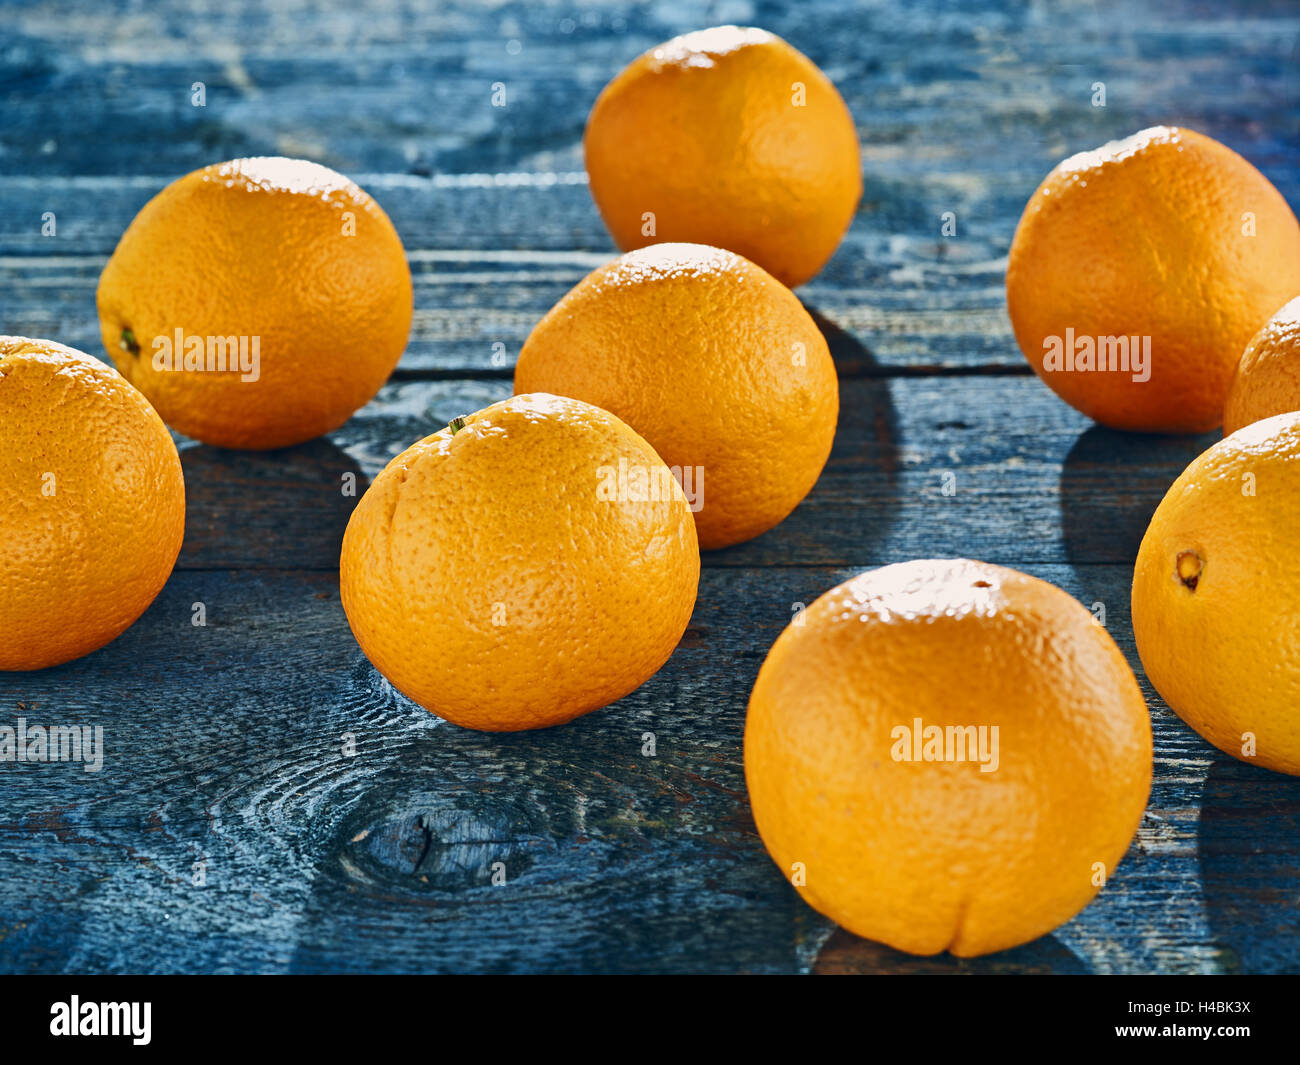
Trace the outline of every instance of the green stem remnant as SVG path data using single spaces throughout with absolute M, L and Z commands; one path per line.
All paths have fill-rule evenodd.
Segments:
M 449 428 L 453 436 L 465 427 L 466 423 L 465 417 L 462 416 L 453 418 L 449 424 Z
M 1178 554 L 1176 560 L 1176 572 L 1179 580 L 1191 591 L 1196 590 L 1204 565 L 1203 560 L 1195 551 L 1185 550 Z
M 139 344 L 133 332 L 130 328 L 124 327 L 121 332 L 120 342 L 120 346 L 134 356 L 139 356 L 140 350 Z

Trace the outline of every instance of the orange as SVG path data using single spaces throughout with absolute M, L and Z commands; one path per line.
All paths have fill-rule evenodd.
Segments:
M 647 443 L 613 415 L 573 399 L 529 394 L 494 404 L 420 441 L 390 462 L 361 499 L 347 527 L 340 561 L 343 606 L 361 649 L 396 688 L 432 712 L 461 725 L 493 732 L 558 725 L 623 697 L 649 679 L 670 656 L 690 620 L 698 585 L 699 557 L 693 521 L 683 492 Z
M 1189 465 L 1158 505 L 1139 549 L 1132 588 L 1132 620 L 1137 647 L 1148 678 L 1170 707 L 1188 724 L 1217 748 L 1246 762 L 1295 775 L 1300 774 L 1300 580 L 1295 558 L 1296 530 L 1300 525 L 1300 413 L 1290 412 L 1253 423 L 1212 446 Z
M 179 179 L 148 202 L 125 232 L 100 279 L 97 297 L 103 341 L 118 370 L 142 391 L 172 428 L 206 443 L 230 448 L 271 449 L 302 442 L 337 428 L 376 393 L 403 354 L 412 316 L 412 285 L 401 241 L 386 215 L 369 195 L 335 171 L 303 160 L 252 157 L 210 166 Z
M 515 392 L 545 391 L 579 398 L 613 412 L 644 436 L 680 478 L 695 509 L 701 547 L 714 549 L 752 538 L 782 521 L 813 487 L 829 454 L 839 413 L 836 372 L 823 335 L 795 296 L 767 273 L 736 254 L 700 245 L 662 244 L 629 253 L 586 277 L 541 320 L 524 345 L 515 373 Z
M 1253 422 L 1281 413 L 1300 410 L 1300 296 L 1281 308 L 1249 342 L 1230 383 L 1224 414 L 1225 436 Z
M 1300 291 L 1300 225 L 1280 193 L 1244 158 L 1208 137 L 1182 128 L 1154 127 L 1064 160 L 1048 175 L 1028 203 L 1013 239 L 1007 273 L 1007 306 L 1018 344 L 1038 375 L 1068 403 L 1100 423 L 1117 429 L 1183 433 L 1206 431 L 1221 424 L 1229 380 L 1248 340 L 1277 308 Z
M 721 26 L 679 36 L 639 56 L 602 91 L 591 112 L 583 141 L 591 193 L 617 245 L 625 251 L 657 242 L 696 242 L 727 248 L 754 261 L 787 285 L 797 286 L 815 275 L 832 255 L 851 222 L 861 196 L 860 147 L 852 116 L 831 81 L 807 58 L 778 37 L 759 29 Z
M 111 368 L 83 353 L 47 340 L 0 336 L 0 539 L 0 670 L 34 670 L 66 662 L 96 650 L 121 634 L 145 611 L 168 580 L 184 536 L 185 498 L 182 470 L 175 445 L 161 420 L 141 395 Z
M 744 741 L 745 772 L 755 821 L 771 857 L 810 905 L 854 933 L 915 954 L 979 955 L 1012 947 L 1047 933 L 1080 911 L 1113 873 L 1139 826 L 1152 779 L 1152 742 L 1149 718 L 1135 677 L 1110 636 L 1081 605 L 1055 586 L 1003 567 L 959 559 L 912 561 L 866 572 L 822 595 L 779 636 L 760 670 L 749 704 Z

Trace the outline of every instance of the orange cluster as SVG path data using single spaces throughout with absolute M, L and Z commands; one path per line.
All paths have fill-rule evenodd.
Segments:
M 654 675 L 678 647 L 697 600 L 702 550 L 724 549 L 771 531 L 811 493 L 832 451 L 839 409 L 837 371 L 819 325 L 792 291 L 831 260 L 863 195 L 857 128 L 837 88 L 810 60 L 767 31 L 725 25 L 675 38 L 637 57 L 595 100 L 583 141 L 592 197 L 623 255 L 584 278 L 537 323 L 518 357 L 513 398 L 459 418 L 398 454 L 368 488 L 349 521 L 339 566 L 343 608 L 362 651 L 398 691 L 463 727 L 502 732 L 558 725 L 624 697 Z M 1136 677 L 1105 627 L 1061 589 L 1016 571 L 969 560 L 929 559 L 882 567 L 840 584 L 795 616 L 765 659 L 749 702 L 743 759 L 756 825 L 772 857 L 810 904 L 854 931 L 914 953 L 982 954 L 1023 943 L 1070 919 L 1105 885 L 1138 830 L 1152 781 L 1152 728 Z M 178 179 L 142 207 L 105 268 L 96 294 L 104 345 L 117 370 L 47 340 L 0 339 L 0 638 L 0 670 L 42 669 L 93 651 L 122 633 L 161 592 L 181 548 L 186 500 L 173 430 L 215 446 L 274 450 L 335 430 L 377 393 L 404 353 L 413 316 L 412 282 L 400 236 L 377 202 L 345 176 L 305 160 L 253 157 L 213 165 Z M 1300 775 L 1300 656 L 1293 627 L 1300 590 L 1291 558 L 1300 485 L 1300 224 L 1279 192 L 1239 154 L 1193 131 L 1159 126 L 1062 161 L 1032 195 L 1010 245 L 1006 300 L 1016 340 L 1037 374 L 1068 403 L 1100 423 L 1125 430 L 1195 433 L 1226 423 L 1231 435 L 1189 466 L 1156 512 L 1135 564 L 1133 633 L 1150 680 L 1178 714 L 1218 747 L 1253 763 Z

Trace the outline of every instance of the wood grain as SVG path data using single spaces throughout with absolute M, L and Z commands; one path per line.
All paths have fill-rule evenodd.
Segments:
M 1218 435 L 1184 438 L 1123 434 L 1093 426 L 1032 376 L 842 378 L 840 421 L 831 457 L 814 490 L 785 522 L 755 541 L 704 555 L 705 566 L 809 565 L 864 566 L 911 557 L 969 555 L 993 562 L 1131 562 L 1150 515 L 1178 473 Z M 297 448 L 268 454 L 227 452 L 193 443 L 181 449 L 189 493 L 187 535 L 180 563 L 183 568 L 336 568 L 343 529 L 356 498 L 342 496 L 345 477 L 355 478 L 358 492 L 393 456 L 452 420 L 512 394 L 509 379 L 395 381 L 336 434 Z
M 645 8 L 588 7 L 576 20 L 564 4 L 484 16 L 473 5 L 399 6 L 363 20 L 342 0 L 320 5 L 310 22 L 252 3 L 196 8 L 171 0 L 174 22 L 122 18 L 112 5 L 66 18 L 64 1 L 21 12 L 10 56 L 4 127 L 0 129 L 0 297 L 5 329 L 99 349 L 92 294 L 99 271 L 126 225 L 151 195 L 185 172 L 221 159 L 251 154 L 307 155 L 356 177 L 389 212 L 412 253 L 418 311 L 404 369 L 491 369 L 495 342 L 514 354 L 536 319 L 586 272 L 615 253 L 586 189 L 579 143 L 587 111 L 605 81 L 633 56 L 679 29 Z M 944 3 L 844 5 L 821 1 L 764 10 L 764 22 L 819 61 L 846 95 L 862 136 L 866 192 L 855 223 L 827 270 L 800 292 L 887 366 L 1023 366 L 1002 310 L 1002 269 L 1019 211 L 1041 178 L 1063 157 L 1158 122 L 1188 124 L 1239 149 L 1294 202 L 1300 198 L 1300 88 L 1295 71 L 1300 18 L 1271 3 L 1243 5 L 1234 19 L 1192 3 L 1148 11 L 1133 3 L 1055 4 L 1049 18 L 994 3 L 959 11 Z M 195 80 L 209 86 L 207 107 L 188 103 Z M 492 107 L 491 85 L 507 84 L 507 106 Z M 55 235 L 41 234 L 46 211 L 57 218 Z M 947 212 L 956 220 L 955 236 L 940 234 Z M 1097 83 L 1106 85 L 1106 106 L 1093 106 Z
M 393 691 L 367 664 L 349 635 L 333 574 L 189 572 L 174 579 L 144 619 L 108 648 L 62 668 L 0 678 L 1 721 L 103 724 L 108 755 L 98 775 L 72 763 L 7 765 L 0 831 L 0 968 L 15 970 L 416 971 L 808 971 L 831 927 L 801 903 L 761 849 L 744 798 L 741 746 L 744 708 L 758 665 L 792 611 L 850 574 L 848 570 L 792 567 L 705 570 L 696 614 L 676 656 L 650 683 L 618 704 L 562 728 L 502 737 L 443 724 Z M 1291 888 L 1300 854 L 1300 781 L 1237 765 L 1208 747 L 1170 714 L 1144 684 L 1156 727 L 1156 784 L 1138 840 L 1099 900 L 1048 940 L 988 961 L 918 960 L 837 936 L 821 955 L 818 971 L 1030 970 L 1110 972 L 1292 969 L 1300 943 Z M 1136 666 L 1127 618 L 1128 567 L 1045 565 L 1024 568 L 1110 610 L 1107 624 Z M 195 602 L 207 605 L 207 627 L 190 624 Z M 641 755 L 646 732 L 656 737 L 656 757 Z M 493 863 L 504 865 L 505 885 L 492 885 Z M 347 734 L 355 736 L 355 757 L 342 754 Z
M 853 375 L 943 370 L 977 372 L 991 366 L 1013 374 L 1030 372 L 1013 339 L 1003 304 L 1002 279 L 1005 249 L 981 251 L 982 261 L 959 263 L 975 252 L 967 245 L 945 254 L 935 270 L 904 285 L 884 285 L 868 281 L 838 287 L 818 279 L 800 289 L 800 296 L 842 339 L 841 372 Z M 477 251 L 410 250 L 411 234 L 404 229 L 411 261 L 416 303 L 410 343 L 400 363 L 400 373 L 433 375 L 508 375 L 525 338 L 544 313 L 586 274 L 615 255 L 615 248 L 586 252 L 555 252 L 544 249 Z M 10 301 L 4 328 L 17 335 L 58 336 L 69 345 L 105 359 L 95 307 L 95 288 L 112 245 L 102 255 L 0 254 L 0 298 Z M 893 249 L 859 249 L 854 261 L 880 265 L 899 253 L 903 243 Z M 585 186 L 573 193 L 572 211 L 593 212 L 589 223 L 598 226 Z M 66 214 L 34 202 L 23 214 L 38 219 L 47 208 L 68 225 Z M 925 246 L 924 255 L 934 257 L 934 240 L 926 235 L 905 243 Z M 0 177 L 0 205 L 15 201 L 3 198 L 6 181 Z M 445 210 L 457 214 L 462 206 L 452 203 Z M 521 203 L 520 212 L 535 210 Z
M 1300 781 L 1241 765 L 1211 749 L 1172 715 L 1141 676 L 1127 615 L 1132 559 L 1150 513 L 1180 469 L 1213 439 L 1133 437 L 1094 427 L 1032 377 L 1014 343 L 1003 305 L 1004 260 L 1024 200 L 1061 157 L 1158 122 L 1181 123 L 1221 139 L 1256 164 L 1294 205 L 1300 201 L 1300 15 L 1279 1 L 1018 5 L 999 0 L 736 5 L 583 3 L 233 3 L 46 0 L 6 5 L 0 55 L 0 331 L 50 337 L 101 356 L 93 296 L 99 272 L 124 228 L 148 198 L 181 173 L 240 154 L 305 155 L 352 175 L 384 205 L 407 243 L 417 294 L 412 340 L 394 379 L 338 433 L 282 453 L 239 454 L 181 441 L 190 509 L 179 570 L 144 618 L 113 644 L 80 661 L 36 674 L 0 674 L 0 723 L 103 725 L 105 766 L 0 763 L 0 970 L 11 972 L 870 972 L 1171 973 L 1300 971 Z M 865 198 L 828 269 L 798 293 L 824 326 L 841 376 L 841 423 L 832 457 L 815 491 L 785 523 L 751 543 L 706 556 L 696 614 L 678 652 L 653 680 L 618 704 L 557 730 L 509 736 L 478 734 L 440 722 L 395 693 L 361 656 L 338 603 L 337 550 L 356 495 L 392 456 L 452 418 L 509 395 L 512 362 L 530 328 L 562 293 L 615 252 L 585 187 L 580 141 L 587 110 L 603 83 L 646 46 L 724 17 L 767 25 L 818 61 L 844 92 L 862 134 Z M 1156 738 L 1155 786 L 1139 835 L 1105 892 L 1076 919 L 1036 943 L 983 960 L 914 959 L 839 932 L 799 900 L 764 853 L 748 811 L 740 756 L 745 703 L 761 660 L 793 610 L 859 569 L 908 558 L 962 554 L 1014 566 L 1059 584 L 1091 608 L 1100 603 L 1150 702 Z M 493 83 L 506 84 L 508 106 L 491 107 Z

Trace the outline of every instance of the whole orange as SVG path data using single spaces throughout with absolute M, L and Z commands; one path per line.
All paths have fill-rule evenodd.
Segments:
M 1280 413 L 1300 410 L 1300 296 L 1282 307 L 1248 343 L 1230 383 L 1224 414 L 1224 434 L 1228 435 L 1249 424 Z
M 1300 524 L 1300 411 L 1263 419 L 1231 434 L 1196 458 L 1173 484 L 1155 512 L 1140 547 L 1134 572 L 1131 615 L 1138 651 L 1150 682 L 1175 712 L 1211 744 L 1245 762 L 1300 776 L 1300 578 L 1295 563 L 1296 531 Z
M 979 955 L 1008 948 L 1043 935 L 1081 911 L 1113 873 L 1138 828 L 1153 775 L 1150 719 L 1134 675 L 1110 636 L 1079 603 L 1051 584 L 1002 567 L 960 559 L 912 561 L 867 572 L 825 593 L 780 635 L 761 668 L 749 703 L 744 742 L 745 772 L 755 820 L 769 854 L 810 905 L 856 934 L 917 954 Z
M 404 351 L 412 315 L 412 284 L 402 244 L 389 219 L 369 195 L 337 172 L 305 160 L 251 157 L 206 167 L 175 181 L 147 203 L 127 229 L 101 276 L 97 296 L 103 342 L 118 369 L 147 396 L 170 427 L 206 443 L 230 448 L 271 449 L 298 443 L 337 428 L 378 391 Z
M 1118 429 L 1182 433 L 1206 431 L 1221 424 L 1229 382 L 1246 343 L 1276 309 L 1300 291 L 1300 225 L 1281 194 L 1250 163 L 1220 143 L 1187 129 L 1154 127 L 1064 160 L 1048 175 L 1028 203 L 1013 239 L 1007 272 L 1008 309 L 1018 344 L 1037 374 L 1068 403 L 1100 423 Z
M 341 598 L 353 631 L 366 656 L 400 691 L 439 716 L 474 729 L 509 731 L 558 725 L 621 698 L 649 679 L 666 661 L 689 623 L 698 588 L 699 558 L 694 526 L 682 489 L 646 442 L 610 413 L 572 399 L 530 394 L 513 397 L 457 421 L 398 455 L 372 483 L 348 522 L 341 557 Z
M 47 340 L 2 336 L 0 344 L 0 532 L 0 670 L 34 670 L 66 662 L 96 650 L 121 634 L 144 612 L 168 580 L 184 537 L 185 486 L 176 448 L 162 421 L 141 395 L 113 369 L 83 353 Z
M 515 392 L 542 391 L 574 396 L 613 412 L 644 436 L 681 479 L 695 509 L 701 547 L 719 548 L 755 537 L 783 520 L 813 487 L 830 452 L 838 415 L 838 388 L 834 364 L 816 323 L 788 289 L 754 264 L 728 251 L 692 244 L 660 244 L 629 253 L 588 275 L 539 322 L 525 343 L 515 372 Z
M 761 29 L 721 26 L 679 36 L 644 53 L 604 88 L 591 111 L 583 142 L 591 193 L 617 245 L 625 251 L 657 242 L 696 242 L 727 248 L 752 260 L 786 284 L 795 287 L 815 275 L 835 251 L 853 217 L 862 193 L 859 140 L 851 114 L 831 81 L 812 62 L 781 39 Z

